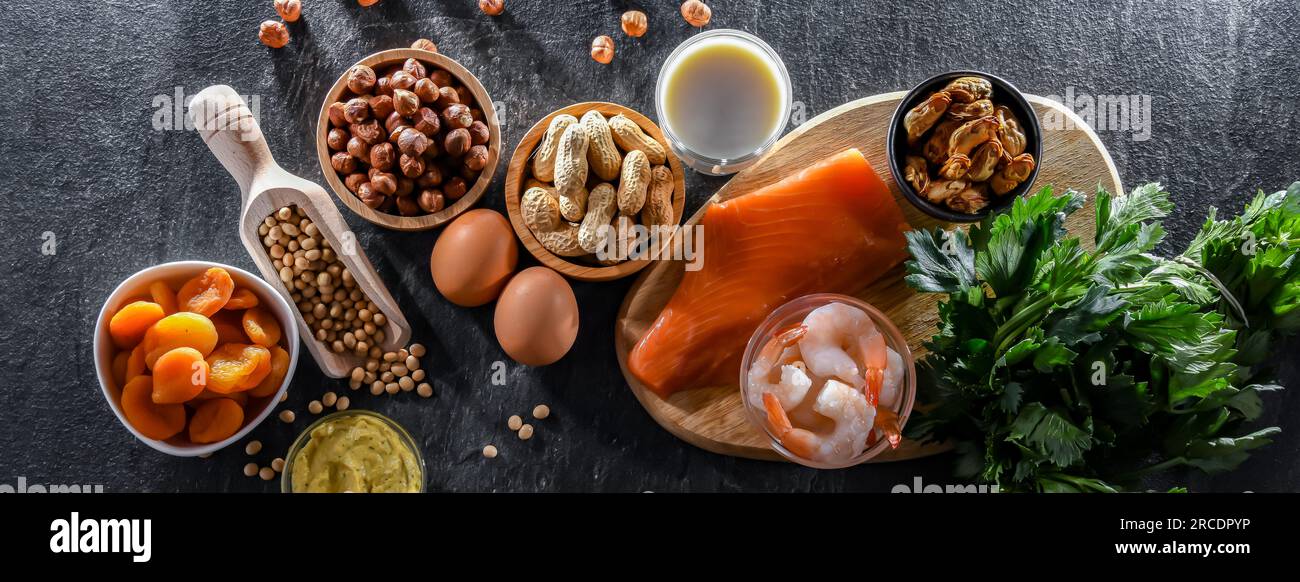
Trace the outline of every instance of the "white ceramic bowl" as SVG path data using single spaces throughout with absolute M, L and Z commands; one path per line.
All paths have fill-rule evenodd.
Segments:
M 156 265 L 137 272 L 117 286 L 105 302 L 97 319 L 93 342 L 96 370 L 103 395 L 121 424 L 138 439 L 156 450 L 175 456 L 190 457 L 211 453 L 243 438 L 268 416 L 287 388 L 293 376 L 299 356 L 299 334 L 292 308 L 279 292 L 262 279 L 246 271 L 228 265 L 203 261 L 182 261 Z M 272 312 L 280 325 L 290 358 L 289 368 L 284 380 L 275 394 L 261 404 L 262 408 L 236 434 L 219 442 L 204 444 L 191 444 L 175 438 L 164 441 L 149 438 L 141 434 L 126 420 L 120 405 L 121 387 L 117 386 L 112 374 L 113 343 L 110 337 L 108 324 L 112 315 L 132 298 L 149 296 L 148 287 L 152 282 L 160 280 L 166 281 L 178 290 L 180 283 L 213 267 L 220 267 L 228 271 L 237 286 L 250 289 L 257 295 L 261 305 Z

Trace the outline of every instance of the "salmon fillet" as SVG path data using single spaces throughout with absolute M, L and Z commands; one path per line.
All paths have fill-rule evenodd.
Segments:
M 709 207 L 699 223 L 703 226 L 702 269 L 688 272 L 657 319 L 628 355 L 629 372 L 664 399 L 679 390 L 736 384 L 744 349 L 755 328 L 777 307 L 797 297 L 817 292 L 853 293 L 862 289 L 906 258 L 904 233 L 909 227 L 888 189 L 859 150 L 849 148 L 776 183 Z

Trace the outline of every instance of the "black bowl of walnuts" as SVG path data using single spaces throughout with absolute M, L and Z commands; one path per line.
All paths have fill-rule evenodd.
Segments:
M 371 223 L 401 231 L 427 230 L 442 225 L 474 205 L 489 186 L 499 160 L 501 134 L 493 102 L 477 78 L 455 61 L 438 53 L 413 48 L 382 51 L 366 57 L 347 70 L 328 91 L 318 119 L 317 151 L 325 178 L 341 202 Z

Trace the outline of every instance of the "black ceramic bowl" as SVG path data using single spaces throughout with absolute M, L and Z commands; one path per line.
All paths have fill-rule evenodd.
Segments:
M 892 118 L 888 132 L 888 161 L 892 176 L 905 197 L 916 207 L 930 216 L 949 222 L 977 222 L 990 214 L 1009 208 L 1014 199 L 1030 191 L 1042 164 L 1041 130 L 1037 116 L 1032 107 L 1017 88 L 1006 80 L 988 73 L 977 71 L 954 71 L 932 77 L 913 88 L 901 101 Z M 952 80 L 964 76 L 978 76 L 988 79 L 993 86 L 993 101 L 995 105 L 1005 105 L 1013 111 L 1021 123 L 1026 135 L 1026 152 L 1034 156 L 1035 166 L 1028 178 L 1011 192 L 991 200 L 989 205 L 978 213 L 970 214 L 954 211 L 946 206 L 933 203 L 927 200 L 904 179 L 903 162 L 908 150 L 906 133 L 902 128 L 903 119 L 907 112 L 932 94 L 940 90 Z

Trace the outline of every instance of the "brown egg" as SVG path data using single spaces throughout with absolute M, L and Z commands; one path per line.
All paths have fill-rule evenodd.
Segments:
M 544 366 L 557 361 L 567 353 L 576 339 L 579 323 L 577 302 L 571 287 L 563 277 L 549 268 L 538 266 L 523 270 L 511 280 L 502 293 L 495 310 L 494 323 L 496 337 L 507 355 L 518 362 L 529 366 Z
M 517 265 L 518 251 L 514 233 L 507 219 L 499 213 L 485 209 L 476 209 L 463 214 L 446 227 L 433 247 L 430 262 L 431 273 L 435 285 L 441 294 L 454 304 L 467 307 L 479 306 L 490 302 L 498 297 Z

